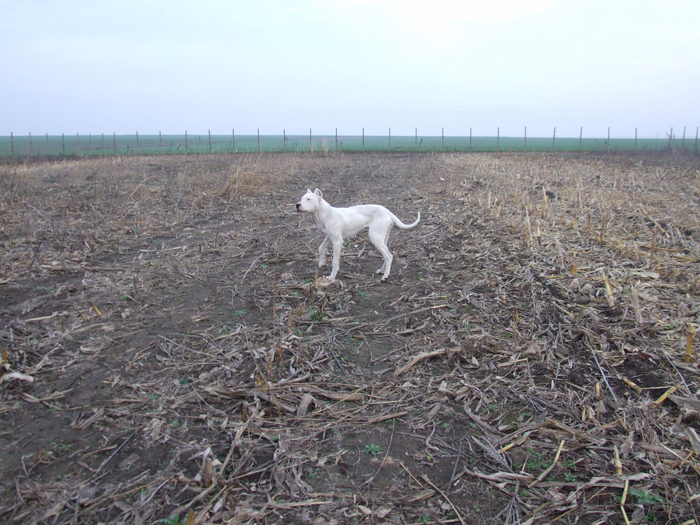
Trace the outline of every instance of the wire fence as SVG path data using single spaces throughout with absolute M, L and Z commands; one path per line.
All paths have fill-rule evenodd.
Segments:
M 100 156 L 221 153 L 266 153 L 289 152 L 324 153 L 333 152 L 435 152 L 439 151 L 466 152 L 504 151 L 539 152 L 634 152 L 676 150 L 698 153 L 698 126 L 693 137 L 688 135 L 685 127 L 679 136 L 672 128 L 664 138 L 640 137 L 636 128 L 633 136 L 614 138 L 609 127 L 606 137 L 585 137 L 582 127 L 577 137 L 559 137 L 555 127 L 550 137 L 529 137 L 525 127 L 522 136 L 501 136 L 499 127 L 493 136 L 474 136 L 471 130 L 463 136 L 446 136 L 443 129 L 441 135 L 419 135 L 417 127 L 413 135 L 392 136 L 391 129 L 384 135 L 365 135 L 364 129 L 358 135 L 339 135 L 337 128 L 333 134 L 316 134 L 310 129 L 308 135 L 288 135 L 284 129 L 281 135 L 257 134 L 236 134 L 234 129 L 229 135 L 195 134 L 142 134 L 126 135 L 108 134 L 14 135 L 0 137 L 0 158 L 20 159 L 29 158 L 66 158 Z

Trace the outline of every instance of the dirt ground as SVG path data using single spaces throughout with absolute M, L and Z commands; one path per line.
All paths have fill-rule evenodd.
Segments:
M 148 524 L 251 523 L 469 523 L 700 523 L 700 372 L 696 334 L 700 318 L 700 160 L 696 156 L 501 154 L 366 154 L 125 157 L 0 166 L 0 347 L 3 356 L 0 374 L 0 521 L 4 523 Z M 408 223 L 421 211 L 421 223 L 412 231 L 393 230 L 390 247 L 395 257 L 390 279 L 384 283 L 374 274 L 382 260 L 363 234 L 345 243 L 338 282 L 320 287 L 314 260 L 321 236 L 310 216 L 295 214 L 294 205 L 307 188 L 321 187 L 330 204 L 382 203 Z

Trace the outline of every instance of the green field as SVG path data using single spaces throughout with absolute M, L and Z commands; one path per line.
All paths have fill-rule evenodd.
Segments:
M 89 157 L 94 156 L 160 154 L 284 152 L 312 152 L 321 153 L 337 151 L 351 152 L 364 151 L 393 152 L 422 151 L 529 151 L 533 152 L 596 151 L 659 151 L 671 148 L 698 152 L 698 138 L 675 139 L 621 138 L 608 140 L 604 138 L 468 137 L 415 136 L 265 135 L 124 135 L 104 134 L 76 135 L 46 135 L 0 136 L 0 157 L 30 158 L 37 157 Z

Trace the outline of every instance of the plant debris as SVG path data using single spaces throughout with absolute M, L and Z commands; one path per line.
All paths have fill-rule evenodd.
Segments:
M 445 154 L 205 155 L 92 159 L 0 165 L 0 316 L 1 520 L 6 523 L 397 523 L 700 523 L 700 373 L 697 346 L 700 305 L 700 164 L 697 157 L 672 154 Z M 382 284 L 373 272 L 381 260 L 361 235 L 346 243 L 337 282 L 323 287 L 314 261 L 321 238 L 312 220 L 295 213 L 294 204 L 306 188 L 319 186 L 336 206 L 383 203 L 401 218 L 421 212 L 422 222 L 413 232 L 394 231 L 390 242 L 395 256 L 391 279 Z

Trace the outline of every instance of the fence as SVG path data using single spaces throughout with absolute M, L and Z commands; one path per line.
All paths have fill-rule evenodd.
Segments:
M 314 135 L 311 129 L 308 135 L 287 135 L 285 130 L 279 135 L 262 135 L 259 130 L 256 135 L 237 135 L 234 129 L 230 135 L 190 134 L 175 135 L 171 134 L 143 135 L 90 134 L 86 135 L 14 135 L 0 137 L 0 158 L 55 158 L 128 155 L 215 153 L 328 152 L 344 151 L 349 152 L 369 151 L 380 152 L 423 152 L 452 151 L 456 152 L 499 151 L 547 152 L 642 151 L 682 150 L 698 153 L 698 127 L 693 137 L 686 137 L 686 127 L 679 138 L 671 128 L 664 139 L 640 137 L 636 128 L 632 138 L 612 138 L 609 127 L 606 138 L 585 137 L 581 127 L 578 137 L 559 137 L 554 127 L 551 137 L 529 137 L 525 128 L 521 137 L 502 137 L 498 127 L 495 136 L 473 136 L 471 128 L 466 136 L 446 136 L 443 129 L 440 136 L 420 136 L 417 128 L 412 136 L 392 136 L 390 128 L 387 135 L 366 135 L 363 128 L 361 135 L 339 135 L 337 129 L 330 135 Z

